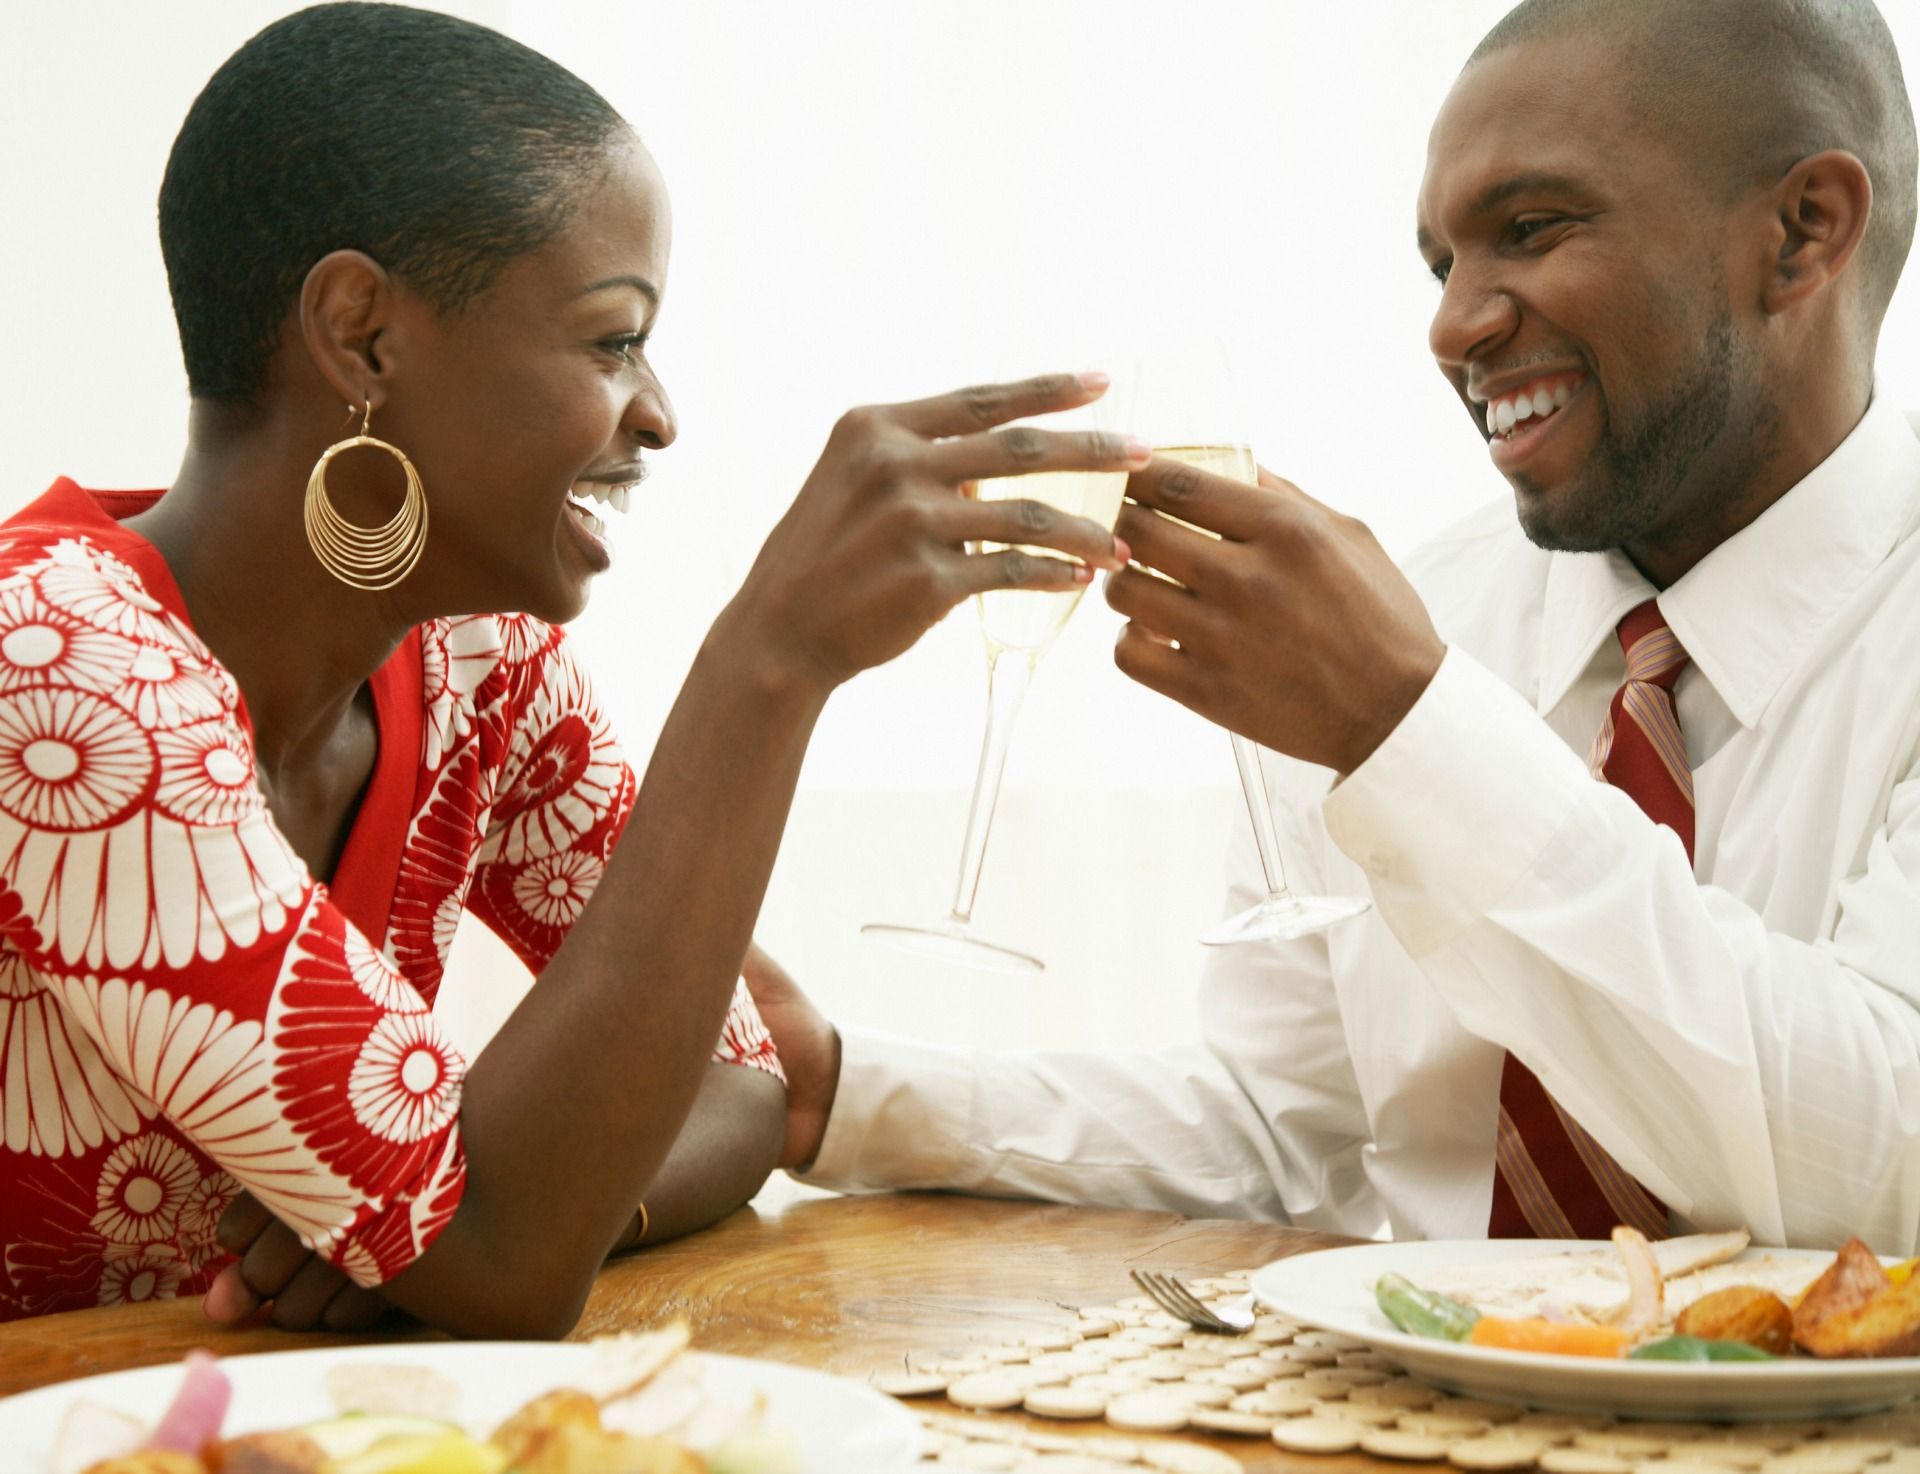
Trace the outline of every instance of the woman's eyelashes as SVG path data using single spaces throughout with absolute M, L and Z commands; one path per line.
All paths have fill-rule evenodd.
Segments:
M 635 366 L 647 343 L 650 334 L 644 332 L 636 332 L 616 335 L 599 341 L 600 348 L 627 366 Z

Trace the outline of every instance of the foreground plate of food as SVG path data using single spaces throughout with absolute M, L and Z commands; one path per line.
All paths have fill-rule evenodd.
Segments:
M 592 1344 L 464 1343 L 345 1348 L 236 1357 L 212 1363 L 232 1386 L 223 1437 L 314 1427 L 352 1431 L 352 1425 L 451 1423 L 482 1438 L 543 1393 L 605 1385 L 605 1350 Z M 689 1352 L 679 1362 L 702 1410 L 721 1419 L 751 1408 L 756 1432 L 719 1454 L 666 1458 L 656 1466 L 674 1474 L 842 1474 L 849 1469 L 891 1474 L 911 1469 L 922 1447 L 918 1421 L 902 1405 L 857 1382 L 774 1362 Z M 0 1442 L 7 1474 L 57 1474 L 56 1448 L 73 1460 L 75 1411 L 95 1423 L 121 1414 L 149 1427 L 159 1424 L 182 1392 L 183 1368 L 174 1364 L 69 1381 L 0 1401 Z M 659 1406 L 683 1391 L 671 1385 L 657 1388 L 642 1415 L 675 1418 L 683 1410 Z M 458 1454 L 445 1467 L 482 1471 Z M 386 1467 L 371 1451 L 359 1455 L 371 1467 Z M 354 1468 L 351 1456 L 325 1468 Z M 343 1417 L 342 1407 L 369 1408 Z M 619 1420 L 609 1405 L 608 1425 Z
M 1495 1241 L 1371 1244 L 1299 1255 L 1267 1265 L 1253 1276 L 1252 1289 L 1260 1301 L 1292 1320 L 1362 1340 L 1421 1378 L 1461 1393 L 1568 1411 L 1601 1411 L 1630 1416 L 1744 1421 L 1845 1415 L 1883 1408 L 1920 1394 L 1920 1355 L 1826 1358 L 1797 1355 L 1738 1361 L 1682 1361 L 1513 1350 L 1402 1330 L 1382 1310 L 1377 1291 L 1389 1275 L 1494 1317 L 1605 1325 L 1621 1318 L 1635 1293 L 1616 1245 L 1592 1241 Z M 1833 1252 L 1732 1247 L 1699 1237 L 1655 1246 L 1665 1262 L 1666 1323 L 1648 1337 L 1665 1336 L 1674 1315 L 1715 1292 L 1755 1286 L 1791 1302 L 1836 1264 Z M 1693 1244 L 1713 1251 L 1688 1257 Z

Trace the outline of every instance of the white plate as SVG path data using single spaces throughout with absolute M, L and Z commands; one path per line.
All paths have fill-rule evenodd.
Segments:
M 1263 1267 L 1251 1279 L 1258 1299 L 1286 1317 L 1366 1342 L 1424 1380 L 1462 1393 L 1568 1411 L 1596 1410 L 1644 1417 L 1752 1420 L 1839 1415 L 1877 1410 L 1920 1393 L 1920 1358 L 1833 1360 L 1783 1358 L 1775 1362 L 1682 1364 L 1575 1357 L 1491 1349 L 1408 1335 L 1395 1328 L 1375 1304 L 1374 1284 L 1385 1273 L 1398 1273 L 1420 1285 L 1422 1269 L 1492 1263 L 1610 1247 L 1594 1242 L 1485 1240 L 1372 1244 L 1296 1255 Z M 1734 1262 L 1758 1258 L 1831 1262 L 1830 1252 L 1749 1249 Z
M 580 1380 L 593 1356 L 586 1344 L 480 1343 L 374 1346 L 254 1355 L 221 1360 L 234 1385 L 234 1400 L 224 1428 L 231 1434 L 285 1427 L 334 1415 L 321 1379 L 330 1368 L 346 1363 L 427 1366 L 455 1381 L 463 1391 L 459 1414 L 479 1430 L 496 1423 L 533 1396 Z M 720 1393 L 755 1390 L 768 1399 L 768 1426 L 792 1433 L 807 1474 L 898 1474 L 911 1468 L 922 1447 L 918 1420 L 900 1403 L 858 1382 L 776 1362 L 700 1353 L 706 1383 Z M 7 1451 L 6 1474 L 44 1474 L 60 1421 L 71 1403 L 83 1398 L 152 1421 L 163 1411 L 181 1381 L 177 1364 L 76 1379 L 0 1400 L 0 1449 Z

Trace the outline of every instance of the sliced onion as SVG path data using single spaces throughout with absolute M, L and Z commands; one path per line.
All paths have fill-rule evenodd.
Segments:
M 197 1456 L 219 1433 L 231 1400 L 232 1384 L 211 1353 L 195 1350 L 185 1357 L 183 1383 L 144 1446 L 149 1451 L 172 1451 Z
M 1628 1291 L 1627 1303 L 1615 1318 L 1615 1324 L 1633 1336 L 1645 1335 L 1661 1324 L 1663 1312 L 1663 1287 L 1660 1266 L 1649 1242 L 1638 1230 L 1621 1224 L 1612 1230 L 1612 1240 L 1622 1258 Z

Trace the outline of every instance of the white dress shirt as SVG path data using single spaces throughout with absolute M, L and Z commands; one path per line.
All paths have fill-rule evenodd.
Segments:
M 1675 694 L 1696 781 L 1696 861 L 1624 793 L 1590 777 L 1584 757 L 1625 671 L 1614 625 L 1653 591 L 1623 555 L 1548 554 L 1527 543 L 1506 500 L 1422 549 L 1408 568 L 1449 648 L 1439 673 L 1397 730 L 1336 789 L 1325 770 L 1267 757 L 1287 876 L 1302 891 L 1373 894 L 1369 914 L 1294 943 L 1242 945 L 1213 953 L 1201 986 L 1199 1043 L 1152 1053 L 963 1053 L 847 1030 L 838 1098 L 810 1182 L 847 1189 L 931 1187 L 1290 1222 L 1317 1229 L 1434 1238 L 1484 1237 L 1488 1222 L 1502 1052 L 1514 1052 L 1589 1132 L 1690 1226 L 1748 1226 L 1760 1242 L 1829 1247 L 1856 1233 L 1882 1253 L 1920 1250 L 1920 440 L 1883 400 L 1803 483 L 1660 595 L 1660 607 L 1691 658 Z M 1264 893 L 1250 837 L 1239 838 L 1228 907 L 1237 911 Z

